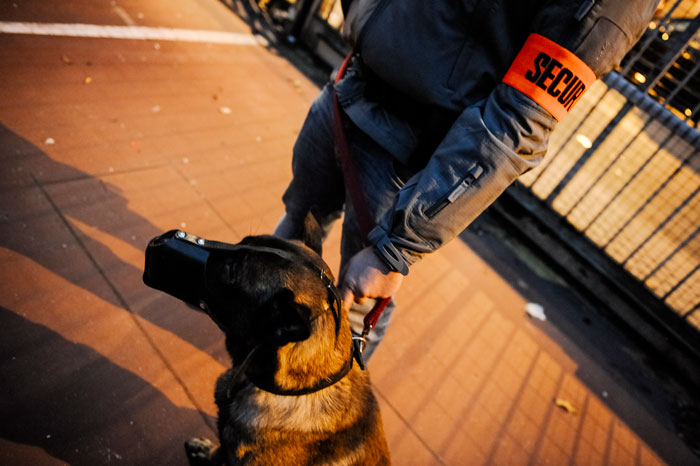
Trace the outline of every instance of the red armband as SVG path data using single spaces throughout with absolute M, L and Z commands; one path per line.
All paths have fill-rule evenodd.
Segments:
M 573 53 L 552 41 L 540 35 L 532 33 L 528 38 L 521 50 L 504 77 L 503 82 L 515 88 L 532 99 L 549 112 L 559 121 L 563 119 L 588 88 L 592 85 L 596 78 L 595 73 L 580 59 Z

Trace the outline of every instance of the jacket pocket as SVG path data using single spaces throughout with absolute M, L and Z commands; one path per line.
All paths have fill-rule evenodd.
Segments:
M 595 73 L 598 77 L 617 66 L 625 54 L 639 38 L 647 26 L 658 4 L 658 0 L 628 0 L 623 2 L 616 0 L 583 0 L 576 14 L 576 19 L 590 28 L 583 39 L 573 52 L 587 64 Z
M 445 85 L 451 90 L 455 90 L 459 89 L 462 82 L 469 77 L 466 74 L 470 66 L 470 61 L 474 51 L 475 43 L 487 36 L 481 31 L 493 7 L 493 2 L 484 0 L 463 0 L 460 2 L 461 8 L 460 17 L 462 22 L 461 26 L 464 36 L 464 41 Z
M 606 17 L 599 17 L 575 53 L 580 58 L 591 68 L 597 77 L 599 77 L 616 67 L 631 46 L 630 40 L 623 30 L 614 22 Z
M 430 219 L 434 217 L 446 207 L 450 204 L 454 202 L 467 191 L 468 188 L 480 177 L 483 172 L 483 168 L 476 163 L 469 171 L 466 177 L 462 179 L 458 185 L 450 191 L 448 195 L 444 196 L 441 200 L 427 208 L 424 213 L 426 217 Z

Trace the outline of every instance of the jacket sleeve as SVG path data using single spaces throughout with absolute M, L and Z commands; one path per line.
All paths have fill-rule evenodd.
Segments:
M 369 237 L 380 256 L 396 271 L 407 273 L 408 267 L 424 255 L 437 249 L 460 233 L 519 176 L 536 166 L 546 154 L 549 136 L 556 125 L 556 119 L 532 99 L 507 84 L 499 83 L 485 100 L 464 110 L 452 126 L 424 169 L 408 180 L 395 199 L 393 207 L 381 220 Z M 636 0 L 628 2 L 616 2 L 612 0 L 591 2 L 552 2 L 553 8 L 543 10 L 533 24 L 533 31 L 543 35 L 572 51 L 590 67 L 597 77 L 612 69 L 639 38 L 650 20 L 657 2 L 653 0 Z M 577 6 L 574 10 L 561 9 L 565 4 Z
M 427 166 L 408 181 L 398 193 L 392 209 L 370 235 L 371 241 L 378 246 L 383 258 L 392 245 L 397 248 L 406 264 L 411 265 L 424 254 L 434 251 L 461 232 L 521 174 L 537 165 L 545 154 L 549 135 L 557 122 L 552 116 L 527 97 L 508 85 L 499 84 L 486 101 L 463 111 L 431 158 Z

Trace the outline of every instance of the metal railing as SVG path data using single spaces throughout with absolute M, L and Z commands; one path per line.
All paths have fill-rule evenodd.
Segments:
M 520 178 L 519 183 L 527 188 L 549 209 L 566 219 L 591 244 L 651 291 L 665 307 L 695 328 L 700 329 L 700 147 L 700 134 L 697 129 L 700 110 L 700 2 L 696 0 L 662 1 L 648 30 L 623 61 L 620 70 L 607 76 L 592 87 L 552 135 L 548 157 L 537 169 Z M 339 0 L 221 0 L 227 3 L 250 2 L 265 10 L 293 5 L 286 20 L 280 23 L 281 35 L 293 34 L 319 57 L 334 66 L 343 56 L 338 30 L 341 22 Z
M 571 225 L 646 287 L 673 312 L 700 330 L 700 162 L 700 132 L 696 129 L 700 104 L 700 13 L 700 3 L 690 0 L 678 0 L 660 8 L 650 29 L 627 57 L 618 73 L 611 73 L 592 87 L 552 135 L 549 155 L 537 169 L 520 178 L 520 182 L 545 204 L 567 220 Z M 687 17 L 688 11 L 696 16 Z

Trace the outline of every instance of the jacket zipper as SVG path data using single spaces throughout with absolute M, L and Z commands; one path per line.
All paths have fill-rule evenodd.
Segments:
M 437 203 L 428 208 L 425 212 L 425 214 L 428 218 L 432 218 L 445 208 L 448 205 L 454 202 L 469 188 L 474 181 L 480 177 L 483 172 L 483 168 L 477 164 L 471 168 L 467 176 L 446 196 Z

